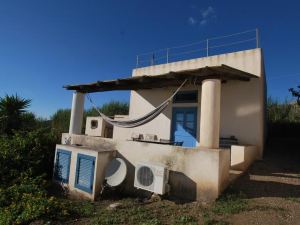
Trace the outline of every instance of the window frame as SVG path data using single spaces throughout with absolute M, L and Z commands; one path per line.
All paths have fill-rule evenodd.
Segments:
M 179 91 L 174 97 L 172 102 L 174 103 L 172 104 L 189 103 L 198 103 L 198 90 L 188 90 L 186 91 Z M 194 100 L 176 100 L 176 96 L 180 94 L 194 94 L 196 95 L 196 99 Z
M 67 150 L 59 149 L 56 150 L 56 155 L 54 169 L 54 179 L 57 181 L 67 184 L 69 183 L 70 171 L 71 160 L 72 152 Z M 60 178 L 57 176 L 57 172 L 56 167 L 58 163 L 59 158 L 59 154 L 63 153 L 61 154 L 67 154 L 69 156 L 67 168 L 67 178 Z
M 89 193 L 93 193 L 94 180 L 95 170 L 96 157 L 78 153 L 77 155 L 77 159 L 75 175 L 75 185 L 74 183 L 75 188 L 77 188 L 81 190 Z M 92 168 L 90 180 L 90 188 L 83 186 L 78 183 L 79 175 L 80 163 L 80 159 L 92 160 L 90 161 L 93 163 Z

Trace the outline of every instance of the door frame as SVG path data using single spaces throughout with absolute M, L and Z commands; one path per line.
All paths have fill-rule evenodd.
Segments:
M 196 122 L 195 131 L 195 137 L 196 141 L 197 139 L 196 135 L 197 137 L 198 125 L 198 106 L 190 106 L 184 107 L 186 106 L 179 107 L 180 106 L 176 107 L 172 107 L 172 111 L 171 126 L 171 140 L 174 141 L 175 139 L 174 135 L 175 127 L 175 122 L 174 118 L 176 111 L 182 109 L 193 110 L 195 113 L 195 124 Z

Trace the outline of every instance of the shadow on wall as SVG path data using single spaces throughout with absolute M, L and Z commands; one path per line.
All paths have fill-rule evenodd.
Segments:
M 259 97 L 259 93 L 252 90 L 256 90 L 259 83 L 259 79 L 253 79 L 249 82 L 235 81 L 230 81 L 222 85 L 221 106 L 221 116 L 220 135 L 224 137 L 228 137 L 234 135 L 238 139 L 241 144 L 245 144 L 258 145 L 259 136 L 258 131 L 260 128 L 260 106 L 258 101 Z
M 197 184 L 187 176 L 184 173 L 175 171 L 170 171 L 169 176 L 170 192 L 171 196 L 177 197 L 178 199 L 188 201 L 196 201 L 197 195 Z
M 196 195 L 196 190 L 197 186 L 196 183 L 183 173 L 175 171 L 169 171 L 170 196 L 165 196 L 175 201 L 186 202 L 195 201 L 197 196 Z M 135 166 L 126 159 L 122 154 L 118 153 L 116 157 L 122 158 L 126 162 L 127 168 L 127 175 L 124 181 L 117 190 L 121 195 L 127 195 L 137 197 L 142 197 L 149 198 L 152 193 L 144 190 L 135 188 L 134 185 L 135 170 Z
M 131 104 L 134 103 L 134 107 L 131 106 L 130 117 L 135 118 L 144 115 L 152 110 L 158 106 L 164 101 L 169 98 L 172 93 L 172 89 L 166 88 L 168 89 L 158 89 L 144 90 L 136 91 L 136 97 L 131 100 Z M 156 134 L 159 138 L 168 139 L 170 138 L 169 134 L 171 127 L 168 126 L 171 124 L 172 106 L 168 105 L 166 109 L 156 118 L 151 122 L 136 128 L 130 130 L 135 133 L 145 134 L 147 133 L 152 134 Z
M 168 98 L 172 95 L 173 91 L 175 91 L 175 88 L 161 89 L 162 88 L 158 89 L 144 90 L 136 91 L 136 93 L 142 97 L 144 101 L 145 101 L 149 104 L 155 108 L 157 107 Z M 169 106 L 160 114 L 162 114 L 170 120 L 171 118 L 172 113 L 172 109 L 171 105 L 167 105 Z
M 170 135 L 172 123 L 172 113 L 173 107 L 197 107 L 196 103 L 178 103 L 174 105 L 172 103 L 160 114 L 160 121 L 158 125 L 161 126 L 158 130 L 157 122 L 155 126 L 152 124 L 147 124 L 141 127 L 136 129 L 136 131 L 140 131 L 140 133 L 143 133 L 141 129 L 146 128 L 146 130 L 150 130 L 154 133 L 160 133 L 160 136 L 157 138 L 171 139 L 171 135 Z M 163 88 L 152 90 L 147 90 L 135 91 L 140 97 L 142 101 L 149 105 L 153 107 L 157 107 L 164 101 L 171 96 L 176 89 L 176 87 L 170 87 L 162 89 Z M 201 86 L 190 85 L 185 87 L 180 91 L 184 91 L 197 90 L 198 92 L 198 105 L 200 103 L 201 95 Z M 196 139 L 199 144 L 199 137 L 200 127 L 198 126 L 200 119 L 200 105 L 196 108 L 198 109 L 197 114 L 197 130 Z M 144 114 L 150 110 L 151 109 L 145 111 Z M 157 130 L 157 132 L 154 131 Z

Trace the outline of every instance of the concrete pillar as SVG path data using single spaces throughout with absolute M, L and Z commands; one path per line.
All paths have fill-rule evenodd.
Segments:
M 69 134 L 81 134 L 82 124 L 83 120 L 84 106 L 84 102 L 85 94 L 78 92 L 74 92 L 73 95 L 72 103 L 71 114 L 69 130 Z
M 219 148 L 220 123 L 220 109 L 221 87 L 221 81 L 217 79 L 207 79 L 202 82 L 201 105 L 200 133 L 200 141 L 199 145 L 202 147 L 211 148 Z

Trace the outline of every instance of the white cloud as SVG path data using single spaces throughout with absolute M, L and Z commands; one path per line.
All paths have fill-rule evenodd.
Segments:
M 212 20 L 216 19 L 216 13 L 215 9 L 211 6 L 208 6 L 207 8 L 200 10 L 200 16 L 197 16 L 200 18 L 196 18 L 191 16 L 188 18 L 188 22 L 190 25 L 194 25 L 199 24 L 201 26 L 203 26 L 207 24 Z
M 197 20 L 193 17 L 189 17 L 188 21 L 190 25 L 195 25 L 197 22 Z
M 209 17 L 215 14 L 215 11 L 213 7 L 211 6 L 210 6 L 206 9 L 201 11 L 203 12 L 200 14 L 202 14 L 202 18 L 204 19 Z
M 207 24 L 207 20 L 206 19 L 202 19 L 199 24 L 202 25 L 202 26 Z
M 199 24 L 203 26 L 205 25 L 210 21 L 216 18 L 216 14 L 215 9 L 211 6 L 209 6 L 209 7 L 201 11 L 201 15 L 202 17 L 199 23 Z

